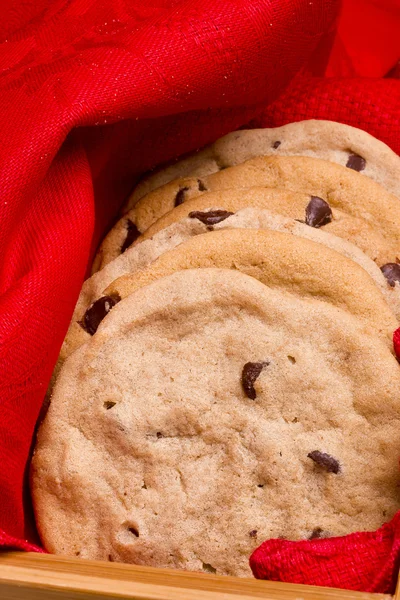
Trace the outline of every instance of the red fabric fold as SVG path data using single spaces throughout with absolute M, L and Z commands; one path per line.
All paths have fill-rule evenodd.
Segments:
M 251 126 L 274 126 L 306 118 L 328 118 L 364 128 L 400 153 L 399 96 L 396 43 L 390 43 L 372 69 L 370 60 L 361 61 L 347 24 L 353 0 L 346 0 L 338 37 L 334 35 L 341 1 L 337 0 L 151 0 L 145 3 L 138 0 L 7 0 L 2 6 L 0 29 L 0 249 L 2 260 L 0 271 L 0 399 L 2 415 L 0 422 L 0 546 L 38 551 L 26 489 L 26 471 L 36 422 L 47 385 L 81 285 L 96 246 L 140 174 L 154 166 L 209 143 L 225 133 L 251 122 Z M 397 518 L 379 532 L 320 542 L 267 542 L 251 557 L 255 576 L 368 590 L 373 576 L 378 592 L 392 589 L 399 552 Z M 359 75 L 382 76 L 391 67 L 390 79 L 355 79 Z M 326 568 L 316 577 L 323 547 Z M 380 23 L 389 15 L 380 7 Z M 398 15 L 393 10 L 390 17 L 393 26 Z M 356 563 L 348 558 L 358 553 Z
M 392 520 L 375 532 L 360 532 L 341 537 L 295 542 L 283 540 L 270 540 L 263 543 L 251 556 L 249 563 L 256 578 L 295 583 L 343 588 L 368 592 L 379 592 L 394 593 L 400 562 L 400 511 Z
M 400 57 L 400 0 L 344 0 L 337 34 L 326 73 L 327 76 L 368 77 L 382 77 L 393 67 Z
M 384 142 L 393 149 L 396 153 L 400 154 L 400 78 L 333 78 L 329 79 L 299 76 L 291 83 L 287 89 L 279 98 L 264 109 L 250 124 L 255 127 L 264 127 L 279 126 L 289 122 L 312 118 L 319 119 L 326 119 L 341 122 L 364 130 Z
M 0 276 L 0 361 L 1 365 L 0 480 L 0 526 L 10 535 L 24 539 L 29 524 L 23 506 L 23 481 L 34 429 L 41 403 L 92 252 L 137 177 L 144 170 L 205 143 L 242 124 L 256 113 L 256 106 L 272 101 L 311 55 L 326 31 L 332 28 L 339 8 L 337 0 L 309 3 L 303 0 L 255 1 L 154 0 L 144 3 L 137 0 L 61 0 L 38 4 L 32 1 L 6 3 L 5 11 L 11 22 L 3 25 L 0 59 L 2 74 L 0 81 L 0 190 L 0 251 L 3 258 Z
M 26 552 L 30 552 L 45 553 L 43 549 L 37 545 L 30 542 L 30 541 L 18 538 L 11 536 L 0 530 L 0 546 L 2 549 L 13 550 L 18 550 Z

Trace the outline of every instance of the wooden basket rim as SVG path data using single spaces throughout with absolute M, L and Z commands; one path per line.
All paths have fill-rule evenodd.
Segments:
M 400 586 L 398 586 L 395 596 L 319 587 L 203 574 L 190 572 L 88 560 L 50 555 L 18 552 L 5 552 L 0 555 L 0 599 L 5 600 L 86 600 L 93 599 L 110 600 L 120 598 L 143 600 L 229 600 L 234 597 L 249 600 L 256 598 L 273 600 L 400 600 Z

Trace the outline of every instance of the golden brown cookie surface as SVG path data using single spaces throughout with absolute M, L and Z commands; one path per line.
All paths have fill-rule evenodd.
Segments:
M 46 548 L 51 552 L 88 558 L 194 570 L 216 569 L 217 574 L 249 576 L 248 555 L 265 539 L 282 536 L 292 539 L 307 539 L 317 527 L 327 535 L 341 535 L 358 530 L 374 530 L 397 511 L 399 503 L 397 449 L 400 443 L 400 367 L 386 345 L 357 318 L 325 302 L 297 297 L 293 294 L 268 287 L 238 271 L 214 269 L 184 270 L 145 286 L 115 306 L 88 343 L 78 350 L 66 363 L 56 387 L 50 409 L 40 431 L 32 466 L 32 492 L 39 531 Z

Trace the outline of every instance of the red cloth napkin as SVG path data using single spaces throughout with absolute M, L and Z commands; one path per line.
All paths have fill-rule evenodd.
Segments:
M 280 540 L 270 540 L 263 543 L 251 556 L 250 565 L 256 578 L 312 585 L 320 585 L 372 592 L 394 592 L 400 564 L 400 512 L 398 512 L 389 524 L 388 522 L 376 532 L 356 533 L 341 537 L 295 542 Z
M 0 250 L 2 258 L 0 273 L 0 458 L 0 546 L 27 549 L 37 549 L 26 483 L 27 463 L 40 406 L 85 273 L 96 246 L 140 174 L 155 165 L 203 145 L 251 121 L 255 125 L 276 125 L 308 117 L 329 118 L 361 126 L 400 151 L 399 114 L 400 80 L 321 79 L 322 74 L 341 76 L 340 63 L 350 68 L 345 75 L 359 75 L 347 29 L 339 27 L 339 36 L 333 39 L 340 0 L 100 0 L 8 0 L 3 2 L 0 29 L 0 190 Z M 251 561 L 256 575 L 296 582 L 301 575 L 303 581 L 365 589 L 370 585 L 369 565 L 358 564 L 357 578 L 348 568 L 347 552 L 353 548 L 343 537 L 343 552 L 332 563 L 337 578 L 330 577 L 330 566 L 317 576 L 320 560 L 311 543 L 307 565 L 296 559 L 297 569 L 279 569 L 275 556 L 264 550 Z M 374 536 L 359 535 L 370 559 L 382 550 Z M 385 53 L 381 69 L 396 65 L 393 47 Z M 388 591 L 392 583 L 377 576 L 376 590 Z M 380 563 L 390 569 L 388 540 Z M 309 543 L 293 544 L 299 551 Z M 333 42 L 332 59 L 327 64 Z

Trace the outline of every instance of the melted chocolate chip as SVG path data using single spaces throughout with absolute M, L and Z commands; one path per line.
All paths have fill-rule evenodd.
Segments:
M 131 246 L 138 238 L 140 235 L 140 233 L 136 225 L 129 219 L 127 221 L 127 234 L 124 242 L 121 247 L 121 253 L 125 252 L 125 250 Z
M 244 391 L 247 397 L 253 400 L 256 399 L 256 392 L 254 388 L 254 384 L 264 367 L 269 365 L 269 362 L 263 361 L 265 362 L 249 362 L 244 365 L 242 372 L 241 380 Z
M 160 432 L 157 432 L 156 435 L 158 439 L 162 438 L 163 436 L 164 435 Z
M 96 332 L 99 325 L 104 318 L 109 312 L 121 299 L 118 294 L 112 294 L 114 295 L 104 296 L 96 301 L 87 309 L 81 322 L 79 323 L 83 329 L 92 335 Z
M 257 537 L 257 530 L 253 530 L 249 532 L 249 536 L 252 538 L 253 538 Z
M 327 453 L 323 453 L 317 450 L 310 452 L 307 456 L 311 459 L 317 464 L 322 467 L 327 471 L 336 474 L 340 473 L 340 465 L 338 461 Z
M 194 211 L 190 212 L 188 216 L 191 218 L 195 218 L 199 220 L 206 225 L 211 226 L 223 221 L 227 218 L 233 215 L 235 213 L 224 210 L 214 210 L 206 212 Z
M 202 180 L 198 179 L 197 182 L 198 180 L 198 190 L 201 191 L 207 191 L 207 188 Z
M 395 281 L 400 282 L 400 265 L 396 263 L 387 263 L 380 268 L 382 272 L 391 287 L 395 287 Z
M 328 203 L 321 198 L 316 196 L 312 196 L 310 201 L 307 205 L 305 215 L 306 213 L 305 223 L 310 226 L 318 228 L 331 222 L 332 218 L 332 212 L 330 207 Z
M 323 533 L 323 532 L 322 528 L 318 527 L 314 529 L 308 539 L 310 540 L 317 539 L 321 538 Z
M 277 149 L 281 144 L 281 142 L 279 141 L 275 141 L 273 145 L 272 146 L 273 149 Z
M 185 192 L 189 190 L 189 188 L 187 187 L 182 187 L 184 188 L 180 188 L 176 195 L 175 200 L 175 207 L 179 206 L 180 205 L 184 202 L 185 194 Z
M 366 161 L 364 158 L 357 154 L 350 154 L 347 162 L 345 166 L 349 168 L 359 172 L 365 169 L 366 165 Z

